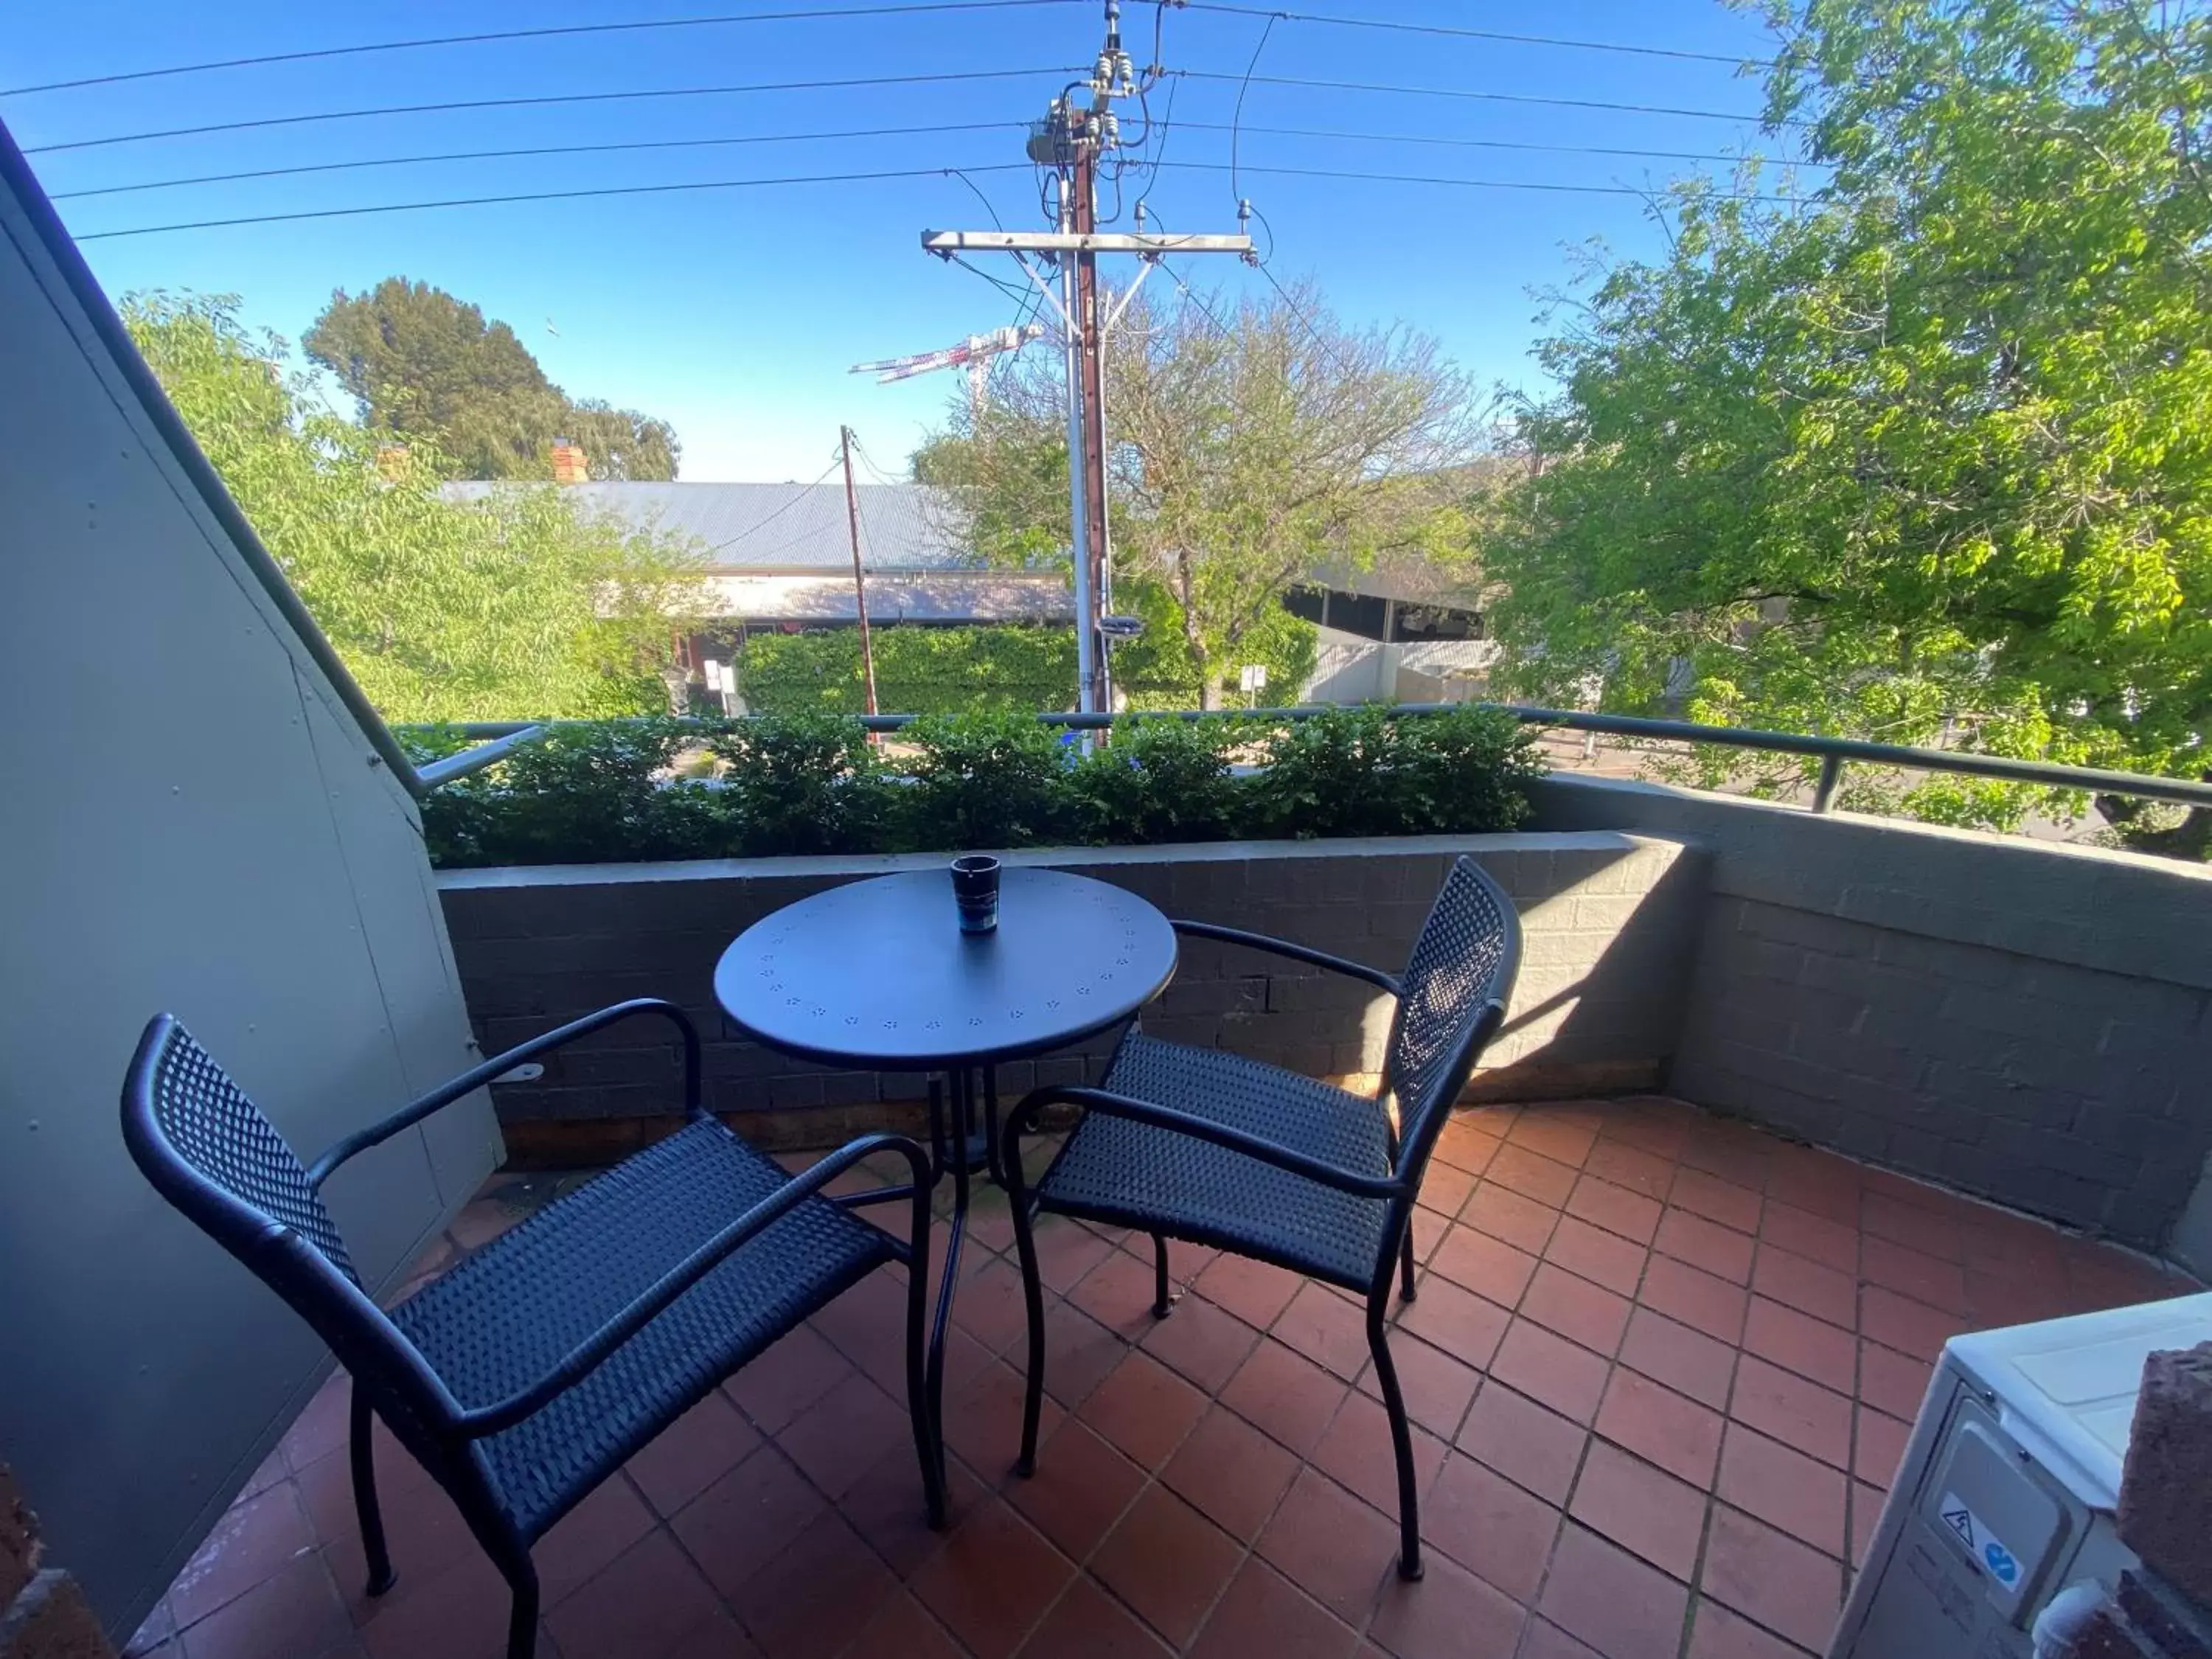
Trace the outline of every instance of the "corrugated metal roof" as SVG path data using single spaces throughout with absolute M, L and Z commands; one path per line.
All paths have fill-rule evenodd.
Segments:
M 701 544 L 709 568 L 750 571 L 850 568 L 851 550 L 842 484 L 602 482 L 562 487 L 586 511 L 612 514 L 635 527 L 685 536 Z M 958 510 L 944 493 L 917 484 L 861 484 L 856 487 L 865 569 L 883 572 L 977 568 L 981 565 L 957 539 Z M 496 490 L 543 486 L 459 480 L 443 486 L 448 500 L 480 500 Z

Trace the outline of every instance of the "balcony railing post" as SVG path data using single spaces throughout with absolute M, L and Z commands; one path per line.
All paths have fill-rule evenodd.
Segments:
M 1831 752 L 1823 757 L 1812 808 L 1814 812 L 1825 814 L 1832 811 L 1845 762 L 1843 756 Z

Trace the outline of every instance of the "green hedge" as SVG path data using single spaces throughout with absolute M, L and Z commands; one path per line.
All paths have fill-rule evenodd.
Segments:
M 937 714 L 1002 710 L 1046 712 L 1072 707 L 1076 686 L 1076 649 L 1073 633 L 1063 625 L 898 625 L 872 629 L 879 707 L 886 712 Z M 793 634 L 750 634 L 738 659 L 741 687 L 748 708 L 758 714 L 858 714 L 865 710 L 865 688 L 857 629 L 842 628 Z M 1199 703 L 1200 681 L 1180 634 L 1180 613 L 1161 590 L 1139 589 L 1137 599 L 1147 628 L 1143 638 L 1115 647 L 1115 683 L 1139 709 L 1181 708 Z M 1310 677 L 1317 655 L 1317 634 L 1313 625 L 1276 607 L 1249 630 L 1236 663 L 1224 668 L 1232 702 L 1237 669 L 1247 661 L 1268 668 L 1270 699 L 1292 701 Z
M 1006 708 L 1034 712 L 1070 706 L 1077 681 L 1074 634 L 1066 627 L 900 625 L 872 630 L 880 708 L 927 715 Z M 763 714 L 864 712 L 865 687 L 857 629 L 842 628 L 790 635 L 755 632 L 748 636 L 740 661 L 741 688 L 749 708 Z
M 563 726 L 493 767 L 431 793 L 421 808 L 430 857 L 438 867 L 1096 844 L 1504 831 L 1525 821 L 1528 781 L 1540 773 L 1533 732 L 1504 714 L 1474 707 L 1411 717 L 1373 707 L 1332 710 L 1297 723 L 1126 716 L 1088 756 L 1066 733 L 1019 713 L 926 716 L 879 749 L 851 718 L 823 713 L 694 723 L 660 719 Z M 716 775 L 670 780 L 678 757 L 704 750 Z M 412 740 L 422 759 L 453 751 L 459 740 L 434 732 Z

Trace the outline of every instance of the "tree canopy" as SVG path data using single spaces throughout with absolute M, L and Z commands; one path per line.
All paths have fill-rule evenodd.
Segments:
M 1286 588 L 1322 568 L 1363 569 L 1387 553 L 1420 551 L 1438 559 L 1465 561 L 1468 540 L 1454 471 L 1473 449 L 1468 384 L 1429 337 L 1401 330 L 1354 331 L 1340 325 L 1309 286 L 1240 303 L 1224 318 L 1219 301 L 1195 296 L 1156 306 L 1140 291 L 1109 337 L 1106 360 L 1110 532 L 1117 580 L 1135 583 L 1155 650 L 1163 626 L 1181 636 L 1181 653 L 1206 707 L 1218 705 L 1223 675 L 1284 648 L 1284 634 L 1312 635 L 1279 607 Z M 1036 353 L 1002 372 L 979 419 L 960 401 L 948 424 L 915 456 L 915 477 L 952 490 L 969 515 L 968 532 L 984 555 L 1009 564 L 1064 558 L 1070 537 L 1062 374 Z
M 393 439 L 427 443 L 447 459 L 455 476 L 483 479 L 544 479 L 552 477 L 550 453 L 555 439 L 565 436 L 583 448 L 592 479 L 669 480 L 676 477 L 681 446 L 668 423 L 597 400 L 574 401 L 551 381 L 512 329 L 437 287 L 394 276 L 356 297 L 339 289 L 301 342 L 306 356 L 329 370 L 356 400 L 363 424 Z
M 1806 0 L 1774 14 L 1785 46 L 1769 77 L 1766 118 L 1822 170 L 1794 207 L 1753 198 L 1771 174 L 1677 191 L 1667 258 L 1613 264 L 1540 349 L 1560 388 L 1520 422 L 1531 477 L 1503 495 L 1483 558 L 1511 592 L 1496 617 L 1519 690 L 1561 697 L 1596 682 L 1608 708 L 1682 707 L 1693 718 L 2201 775 L 2212 708 L 2212 22 L 2203 13 L 2114 0 Z M 2007 822 L 2022 809 L 2020 793 L 1939 779 L 1912 790 L 1906 808 L 1959 822 Z
M 443 499 L 438 453 L 412 441 L 404 466 L 380 465 L 379 435 L 316 404 L 306 379 L 283 374 L 283 341 L 245 329 L 233 298 L 155 295 L 128 297 L 122 309 L 132 337 L 210 461 L 372 702 L 387 718 L 402 722 L 625 714 L 666 708 L 657 668 L 692 603 L 686 553 L 671 544 L 577 512 L 558 489 L 514 489 L 469 504 Z

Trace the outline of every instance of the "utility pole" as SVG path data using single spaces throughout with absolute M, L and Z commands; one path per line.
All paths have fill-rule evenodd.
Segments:
M 841 425 L 841 444 L 855 590 L 859 635 L 865 679 L 866 714 L 873 715 L 878 713 L 877 686 L 865 587 L 856 495 L 852 463 L 852 434 L 848 426 Z
M 1094 640 L 1087 686 L 1090 708 L 1110 713 L 1109 650 L 1095 635 L 1097 616 L 1103 613 L 1106 588 L 1107 500 L 1104 459 L 1103 331 L 1099 310 L 1096 252 L 1079 247 L 1073 262 L 1074 331 L 1078 337 L 1077 378 L 1073 389 L 1079 406 L 1079 450 L 1070 447 L 1071 471 L 1079 465 L 1083 477 L 1081 507 L 1084 530 L 1077 543 L 1086 565 Z M 1096 184 L 1100 144 L 1091 138 L 1104 124 L 1099 114 L 1070 110 L 1071 130 L 1075 140 L 1071 182 L 1073 228 L 1079 237 L 1097 233 Z M 1109 22 L 1107 57 L 1118 53 L 1120 42 Z
M 975 251 L 1011 253 L 1058 316 L 1066 360 L 1072 557 L 1077 612 L 1079 708 L 1082 712 L 1110 712 L 1110 688 L 1099 617 L 1110 586 L 1103 347 L 1120 314 L 1160 256 L 1169 253 L 1252 253 L 1249 234 L 1166 234 L 1145 231 L 1140 207 L 1134 232 L 1101 232 L 1097 226 L 1097 180 L 1101 158 L 1119 147 L 1119 125 L 1111 102 L 1139 92 L 1133 65 L 1120 41 L 1120 0 L 1104 0 L 1105 37 L 1087 84 L 1091 97 L 1087 106 L 1078 102 L 1073 88 L 1052 100 L 1044 120 L 1033 124 L 1026 150 L 1032 160 L 1056 170 L 1060 185 L 1058 220 L 1053 231 L 924 231 L 922 247 L 945 258 Z M 1132 253 L 1143 262 L 1135 279 L 1112 310 L 1100 304 L 1096 256 L 1103 252 Z M 1057 264 L 1059 282 L 1049 283 L 1030 258 Z

